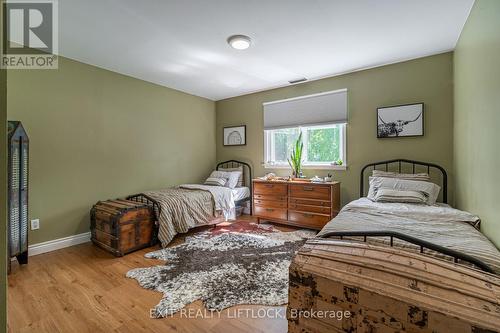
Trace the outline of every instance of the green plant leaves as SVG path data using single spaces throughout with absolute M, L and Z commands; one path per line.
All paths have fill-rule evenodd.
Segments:
M 288 162 L 295 176 L 299 175 L 301 170 L 302 160 L 303 147 L 304 147 L 302 139 L 302 132 L 301 132 L 298 137 L 295 143 L 295 146 L 292 150 L 290 157 L 288 160 Z

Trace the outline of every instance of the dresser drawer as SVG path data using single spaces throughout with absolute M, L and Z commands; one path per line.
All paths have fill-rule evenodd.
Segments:
M 287 184 L 282 184 L 264 183 L 254 182 L 254 193 L 257 194 L 265 195 L 286 196 L 287 194 Z
M 271 208 L 287 208 L 287 203 L 285 200 L 281 201 L 266 200 L 254 199 L 254 205 L 256 206 L 260 206 L 266 208 L 266 207 Z
M 325 224 L 331 220 L 330 216 L 326 215 L 309 213 L 290 210 L 288 212 L 288 220 L 311 228 L 318 229 L 322 229 Z
M 263 218 L 276 219 L 286 220 L 287 218 L 287 209 L 285 208 L 274 208 L 258 206 L 254 206 L 254 214 L 258 216 Z
M 289 196 L 291 197 L 306 198 L 313 199 L 330 200 L 330 186 L 323 186 L 315 184 L 290 184 L 290 191 Z
M 289 203 L 291 204 L 302 205 L 309 205 L 325 207 L 331 207 L 332 204 L 331 201 L 312 199 L 306 199 L 294 198 L 290 197 L 289 199 Z
M 255 194 L 253 195 L 254 199 L 270 201 L 285 201 L 286 203 L 287 197 L 288 196 L 281 195 L 283 196 L 275 195 L 269 195 Z
M 289 205 L 289 209 L 294 210 L 305 212 L 317 213 L 330 215 L 330 207 L 321 206 L 309 205 L 304 205 L 300 204 L 290 203 Z

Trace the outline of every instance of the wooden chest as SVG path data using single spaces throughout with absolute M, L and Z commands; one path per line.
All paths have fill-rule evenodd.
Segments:
M 299 250 L 290 267 L 289 305 L 287 310 L 288 332 L 292 333 L 339 332 L 380 332 L 389 333 L 404 332 L 437 333 L 487 333 L 500 331 L 500 277 L 416 253 L 359 243 L 315 239 L 309 241 Z
M 281 223 L 319 230 L 327 223 L 336 216 L 340 208 L 340 182 L 334 182 L 321 184 L 306 182 L 264 181 L 255 179 L 253 182 L 253 211 L 258 220 L 269 220 Z
M 152 208 L 145 204 L 127 200 L 118 199 L 116 200 L 100 201 L 94 205 L 91 211 L 91 238 L 93 243 L 117 256 L 122 256 L 127 253 L 143 248 L 151 246 L 156 243 L 157 236 L 155 218 Z

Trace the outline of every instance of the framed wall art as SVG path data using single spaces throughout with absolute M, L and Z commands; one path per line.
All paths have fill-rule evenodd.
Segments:
M 239 146 L 246 145 L 246 125 L 239 125 L 241 126 L 224 127 L 223 130 L 223 145 L 226 146 Z
M 377 108 L 377 138 L 411 137 L 416 136 L 424 136 L 424 103 L 417 103 L 415 104 L 411 104 L 383 107 Z

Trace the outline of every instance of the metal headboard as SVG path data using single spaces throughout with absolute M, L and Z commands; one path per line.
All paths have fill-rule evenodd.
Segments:
M 247 198 L 238 201 L 237 204 L 247 201 L 250 201 L 250 215 L 252 215 L 253 211 L 251 203 L 252 193 L 253 195 L 252 180 L 252 170 L 251 166 L 247 163 L 242 161 L 234 160 L 228 160 L 223 162 L 217 163 L 216 170 L 227 168 L 239 168 L 241 165 L 243 168 L 243 185 L 250 188 L 250 196 Z
M 360 197 L 365 196 L 365 181 L 369 178 L 365 176 L 365 172 L 368 171 L 377 170 L 392 171 L 396 170 L 401 173 L 402 172 L 406 173 L 410 172 L 414 174 L 419 172 L 423 172 L 422 169 L 431 174 L 431 170 L 436 170 L 440 172 L 441 176 L 442 202 L 446 204 L 448 199 L 447 192 L 447 174 L 444 168 L 436 164 L 404 159 L 394 159 L 392 160 L 382 161 L 368 164 L 363 167 L 360 174 Z M 407 164 L 411 166 L 410 168 L 406 168 Z M 376 168 L 380 166 L 385 166 L 382 168 Z M 424 168 L 418 168 L 419 166 Z

